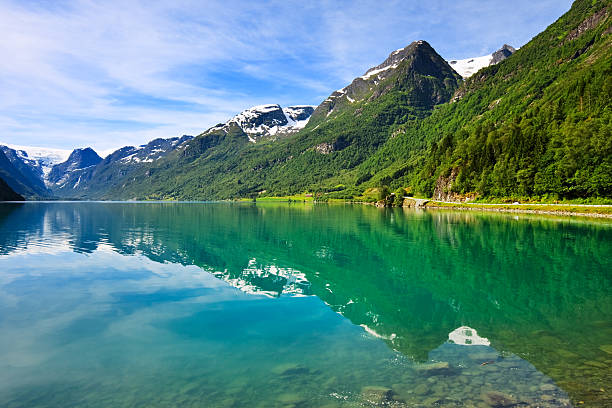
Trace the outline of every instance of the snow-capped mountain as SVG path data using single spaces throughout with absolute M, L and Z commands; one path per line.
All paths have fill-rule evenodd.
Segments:
M 29 146 L 25 146 L 0 143 L 0 147 L 8 156 L 13 155 L 42 175 L 43 179 L 50 171 L 53 166 L 67 160 L 71 152 L 70 150 Z M 9 149 L 14 151 L 14 153 L 6 153 Z
M 117 150 L 108 155 L 105 161 L 110 163 L 111 162 L 119 161 L 124 164 L 131 163 L 148 163 L 159 159 L 185 142 L 192 139 L 194 136 L 184 135 L 181 137 L 176 137 L 164 139 L 162 138 L 155 139 L 148 143 L 137 147 L 131 146 L 127 146 Z
M 103 160 L 92 148 L 86 147 L 88 148 L 76 149 L 75 148 L 66 161 L 56 165 L 51 170 L 47 178 L 47 183 L 50 184 L 61 185 L 70 179 L 71 173 L 80 172 L 85 169 L 95 166 Z
M 294 133 L 305 127 L 314 111 L 315 107 L 306 105 L 293 106 L 284 108 L 277 104 L 255 106 L 247 109 L 232 118 L 225 123 L 216 125 L 208 131 L 216 131 L 229 128 L 232 125 L 236 125 L 242 129 L 247 135 L 250 141 L 254 143 L 263 137 L 287 135 Z
M 504 44 L 500 49 L 489 55 L 458 60 L 449 60 L 448 62 L 454 70 L 464 78 L 468 78 L 483 68 L 492 65 L 494 65 L 504 60 L 514 53 L 517 50 L 511 46 Z
M 452 82 L 460 78 L 426 41 L 420 40 L 414 42 L 403 48 L 394 51 L 380 64 L 367 70 L 364 75 L 357 77 L 347 86 L 334 92 L 316 108 L 311 120 L 317 123 L 361 101 L 371 102 L 391 91 L 396 85 L 398 81 L 403 81 L 406 76 L 411 77 L 415 73 L 431 78 L 453 78 Z M 414 85 L 414 89 L 419 89 L 418 95 L 423 96 L 423 99 L 417 98 L 412 101 L 416 106 L 427 107 L 441 103 L 447 99 L 443 92 L 429 92 L 426 80 L 418 80 Z M 413 79 L 408 79 L 411 83 Z
M 159 138 L 141 146 L 126 146 L 112 152 L 102 159 L 90 149 L 78 149 L 72 154 L 78 154 L 83 161 L 72 160 L 72 156 L 65 162 L 54 167 L 49 177 L 49 186 L 56 196 L 70 198 L 79 198 L 93 192 L 106 189 L 119 179 L 138 169 L 142 166 L 160 159 L 174 151 L 193 138 L 193 136 L 184 135 L 184 136 L 165 139 Z M 89 158 L 83 156 L 85 152 Z

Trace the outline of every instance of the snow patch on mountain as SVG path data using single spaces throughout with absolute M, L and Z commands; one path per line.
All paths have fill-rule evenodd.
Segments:
M 18 156 L 26 163 L 34 167 L 39 167 L 44 177 L 46 178 L 54 165 L 61 163 L 67 160 L 72 151 L 70 150 L 50 148 L 9 144 L 0 142 L 0 145 L 4 145 L 17 151 Z
M 471 58 L 447 61 L 451 67 L 465 79 L 470 77 L 481 69 L 491 65 L 494 65 L 502 61 L 512 55 L 517 50 L 511 46 L 504 44 L 500 49 L 489 55 Z
M 388 66 L 377 69 L 370 70 L 364 75 L 359 78 L 361 78 L 365 80 L 370 78 L 373 76 L 390 69 L 394 69 L 398 67 L 399 64 L 394 64 Z
M 245 110 L 232 118 L 224 124 L 217 125 L 209 130 L 213 131 L 218 130 L 223 130 L 227 131 L 227 127 L 234 124 L 240 127 L 247 135 L 250 142 L 255 143 L 261 138 L 266 136 L 287 135 L 296 132 L 305 127 L 314 111 L 315 106 L 305 105 L 299 105 L 282 108 L 277 104 L 271 104 L 267 105 L 258 105 Z
M 493 59 L 493 55 L 484 56 L 459 60 L 454 60 L 448 61 L 451 67 L 464 78 L 468 78 L 481 69 L 490 65 Z

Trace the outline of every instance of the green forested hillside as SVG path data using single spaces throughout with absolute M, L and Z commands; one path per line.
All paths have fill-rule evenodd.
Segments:
M 402 50 L 402 60 L 382 75 L 358 78 L 343 90 L 335 92 L 317 108 L 307 127 L 296 135 L 276 141 L 262 141 L 252 145 L 239 127 L 233 125 L 227 129 L 213 129 L 195 138 L 187 146 L 162 162 L 143 169 L 125 182 L 106 193 L 106 197 L 199 199 L 249 197 L 261 192 L 278 195 L 328 187 L 334 178 L 348 173 L 378 150 L 401 123 L 415 123 L 430 114 L 435 105 L 450 99 L 460 83 L 460 77 L 426 42 L 418 41 Z M 346 196 L 358 193 L 353 189 Z
M 307 127 L 299 133 L 281 140 L 250 143 L 240 128 L 214 129 L 197 137 L 180 150 L 117 181 L 110 189 L 97 194 L 104 198 L 147 198 L 214 199 L 292 194 L 306 191 L 322 193 L 329 197 L 348 198 L 358 196 L 367 188 L 386 185 L 391 188 L 408 187 L 417 194 L 454 199 L 464 196 L 557 199 L 612 197 L 612 131 L 610 101 L 612 97 L 612 5 L 610 0 L 576 0 L 570 11 L 505 61 L 482 70 L 464 82 L 426 42 L 418 41 L 401 51 L 401 61 L 395 52 L 373 72 L 382 71 L 380 75 L 364 75 L 345 88 L 335 92 L 317 108 Z
M 436 181 L 440 176 L 457 175 L 452 190 L 459 193 L 475 192 L 483 196 L 504 197 L 541 197 L 567 198 L 612 196 L 612 130 L 610 102 L 612 98 L 611 1 L 575 1 L 571 10 L 506 61 L 484 69 L 468 80 L 456 94 L 457 102 L 446 104 L 416 126 L 405 126 L 403 134 L 388 143 L 358 170 L 362 173 L 374 175 L 375 183 L 410 185 L 425 195 L 433 194 Z M 426 154 L 419 151 L 427 146 Z

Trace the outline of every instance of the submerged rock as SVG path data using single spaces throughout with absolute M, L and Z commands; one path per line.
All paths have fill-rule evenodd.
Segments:
M 445 375 L 453 374 L 453 370 L 450 366 L 448 362 L 439 362 L 437 363 L 427 364 L 417 367 L 417 372 L 422 375 L 426 376 Z
M 372 404 L 377 405 L 381 405 L 391 400 L 393 396 L 393 390 L 389 388 L 380 386 L 367 386 L 362 388 L 361 393 L 361 397 L 363 401 Z
M 431 389 L 425 384 L 420 384 L 414 388 L 414 393 L 418 395 L 426 395 L 430 393 L 431 393 Z
M 547 384 L 543 384 L 540 386 L 540 390 L 545 391 L 553 391 L 556 389 L 555 385 L 548 383 Z
M 288 363 L 282 364 L 277 366 L 272 369 L 272 372 L 277 375 L 286 376 L 303 375 L 308 374 L 312 371 L 308 368 L 295 363 Z
M 277 399 L 280 403 L 290 405 L 296 405 L 302 403 L 306 401 L 306 398 L 301 395 L 293 393 L 286 393 L 278 396 Z
M 517 401 L 510 395 L 506 394 L 496 391 L 492 391 L 481 394 L 481 398 L 488 406 L 498 408 L 510 407 L 516 405 Z

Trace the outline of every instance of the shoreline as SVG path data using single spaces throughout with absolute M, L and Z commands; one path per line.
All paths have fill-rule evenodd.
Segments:
M 612 219 L 612 213 L 590 212 L 576 212 L 565 210 L 537 209 L 503 208 L 493 207 L 494 204 L 491 204 L 491 207 L 487 207 L 471 205 L 472 206 L 450 205 L 448 206 L 432 204 L 421 207 L 425 209 L 444 210 L 477 211 L 512 213 L 532 214 L 543 215 L 556 215 L 563 216 L 584 217 L 597 218 Z
M 424 201 L 421 205 L 413 206 L 387 206 L 379 208 L 411 208 L 440 210 L 480 211 L 491 212 L 533 214 L 596 218 L 605 219 L 612 219 L 612 205 L 564 204 L 529 203 L 521 204 L 467 203 L 455 203 L 435 201 L 424 199 L 418 199 Z M 246 203 L 252 200 L 237 200 L 201 201 L 157 200 L 128 201 L 98 200 L 87 201 L 65 200 L 57 201 L 53 200 L 29 201 L 4 201 L 0 204 L 54 203 L 128 203 L 132 204 L 139 203 L 204 203 L 229 202 Z M 303 199 L 295 197 L 267 197 L 263 199 L 259 199 L 254 202 L 263 204 L 272 203 L 289 203 L 330 204 L 334 205 L 341 204 L 355 204 L 376 206 L 375 202 L 352 200 L 340 200 L 318 201 L 311 198 Z M 594 211 L 583 211 L 590 209 Z

